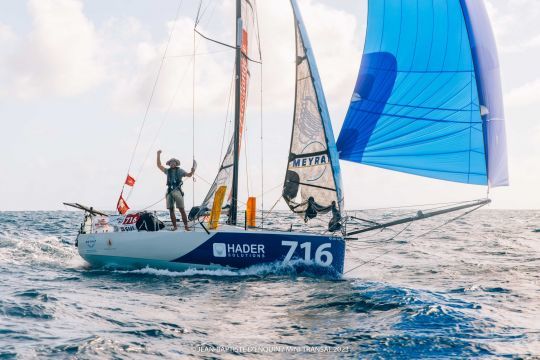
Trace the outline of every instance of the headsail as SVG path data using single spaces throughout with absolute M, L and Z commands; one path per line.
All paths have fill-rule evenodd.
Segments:
M 457 182 L 495 186 L 503 186 L 508 184 L 504 115 L 496 46 L 485 7 L 481 0 L 431 0 L 419 1 L 397 0 L 369 0 L 368 25 L 364 53 L 357 81 L 346 118 L 337 143 L 341 159 L 418 175 Z
M 310 43 L 296 0 L 291 0 L 295 21 L 296 45 L 296 93 L 292 135 L 286 177 L 283 190 L 283 197 L 293 212 L 303 213 L 307 210 L 310 198 L 319 210 L 326 207 L 329 211 L 334 201 L 337 209 L 341 210 L 343 200 L 338 156 L 328 111 L 320 79 Z
M 227 192 L 229 195 L 230 193 L 232 177 L 233 155 L 233 139 L 231 139 L 226 153 L 224 157 L 215 179 L 203 201 L 200 207 L 202 209 L 209 209 L 209 205 L 213 203 L 216 192 L 218 188 L 222 186 L 226 186 Z M 226 199 L 229 197 L 227 195 Z

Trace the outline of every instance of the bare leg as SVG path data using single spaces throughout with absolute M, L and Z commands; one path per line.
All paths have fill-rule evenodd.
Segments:
M 173 226 L 173 230 L 176 230 L 177 228 L 176 216 L 175 213 L 174 208 L 170 209 L 169 210 L 170 214 L 170 218 Z
M 189 231 L 188 223 L 186 213 L 184 208 L 179 208 L 179 210 L 181 214 L 182 219 L 185 227 L 185 230 Z

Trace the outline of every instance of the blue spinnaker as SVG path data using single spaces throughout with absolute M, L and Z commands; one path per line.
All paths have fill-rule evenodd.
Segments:
M 484 5 L 481 0 L 369 0 L 368 26 L 363 58 L 348 112 L 337 143 L 341 159 L 422 176 L 457 182 L 496 186 L 508 185 L 503 107 L 495 42 Z

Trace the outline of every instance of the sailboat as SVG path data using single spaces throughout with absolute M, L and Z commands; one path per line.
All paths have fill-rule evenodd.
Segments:
M 297 71 L 295 113 L 289 167 L 284 187 L 284 197 L 294 211 L 302 215 L 307 209 L 313 213 L 333 211 L 336 218 L 331 229 L 324 234 L 251 228 L 238 223 L 238 170 L 240 147 L 246 106 L 248 74 L 248 30 L 245 25 L 255 10 L 250 0 L 236 0 L 235 87 L 235 119 L 233 135 L 214 182 L 202 204 L 190 210 L 191 231 L 137 231 L 136 224 L 140 214 L 110 215 L 79 204 L 68 204 L 87 212 L 77 239 L 78 252 L 86 261 L 95 266 L 111 266 L 135 268 L 150 267 L 180 270 L 191 268 L 203 269 L 244 268 L 254 265 L 302 261 L 326 268 L 337 273 L 343 273 L 345 250 L 345 241 L 339 228 L 339 220 L 342 201 L 340 173 L 336 146 L 317 68 L 305 27 L 295 0 L 291 1 L 295 19 L 297 58 Z M 227 224 L 214 226 L 221 210 L 223 199 L 229 199 Z M 209 223 L 204 222 L 210 206 L 212 211 Z M 126 205 L 121 196 L 119 203 L 120 213 Z M 311 171 L 305 164 L 313 165 Z
M 77 239 L 78 251 L 85 260 L 94 266 L 149 267 L 173 269 L 198 269 L 241 268 L 270 263 L 286 264 L 294 261 L 305 262 L 343 274 L 345 257 L 345 243 L 351 236 L 461 210 L 473 211 L 489 203 L 488 197 L 385 222 L 367 220 L 362 224 L 349 220 L 344 211 L 344 200 L 339 159 L 440 180 L 492 187 L 508 185 L 504 115 L 495 41 L 484 4 L 478 0 L 421 1 L 369 0 L 366 40 L 359 73 L 345 120 L 336 144 L 319 74 L 307 32 L 296 0 L 290 0 L 294 17 L 296 41 L 296 83 L 292 135 L 282 195 L 289 208 L 307 222 L 326 213 L 331 214 L 327 229 L 322 233 L 282 231 L 240 225 L 238 219 L 238 164 L 246 103 L 249 60 L 246 23 L 255 11 L 251 0 L 236 0 L 235 87 L 235 119 L 233 135 L 214 182 L 202 203 L 190 211 L 191 231 L 139 231 L 135 224 L 139 218 L 139 213 L 110 215 L 79 204 L 69 204 L 86 212 Z M 227 202 L 228 224 L 217 225 L 225 198 Z M 119 202 L 119 213 L 126 205 Z

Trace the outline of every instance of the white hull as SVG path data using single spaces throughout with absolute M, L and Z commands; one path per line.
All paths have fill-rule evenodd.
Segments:
M 241 268 L 267 263 L 284 262 L 300 259 L 322 266 L 331 267 L 340 274 L 343 270 L 344 254 L 344 240 L 340 237 L 302 233 L 253 230 L 249 230 L 228 226 L 223 226 L 217 231 L 208 232 L 198 226 L 194 231 L 168 231 L 164 230 L 155 232 L 138 231 L 80 234 L 77 240 L 79 254 L 93 266 L 109 266 L 123 268 L 142 268 L 147 266 L 177 270 L 184 270 L 190 268 L 202 269 Z

